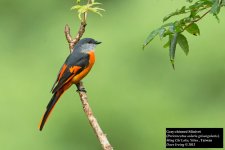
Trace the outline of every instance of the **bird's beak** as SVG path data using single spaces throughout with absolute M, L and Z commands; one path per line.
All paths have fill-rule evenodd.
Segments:
M 95 41 L 95 44 L 101 44 L 103 42 Z

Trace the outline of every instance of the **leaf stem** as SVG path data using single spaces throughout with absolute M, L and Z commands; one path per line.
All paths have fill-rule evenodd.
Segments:
M 191 23 L 184 27 L 183 31 L 182 32 L 192 25 L 194 23 L 199 21 L 207 15 L 211 10 L 210 8 L 208 11 L 204 13 L 201 17 L 195 20 L 191 21 Z

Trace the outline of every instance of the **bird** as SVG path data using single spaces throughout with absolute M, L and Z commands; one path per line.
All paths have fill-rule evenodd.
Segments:
M 74 84 L 78 86 L 78 91 L 82 91 L 86 92 L 85 89 L 79 89 L 79 84 L 82 79 L 88 74 L 95 62 L 95 48 L 98 44 L 102 43 L 91 38 L 84 38 L 79 41 L 75 45 L 72 52 L 67 58 L 61 68 L 56 79 L 56 80 L 53 85 L 51 91 L 53 95 L 46 108 L 46 110 L 43 116 L 39 125 L 39 129 L 41 132 L 46 122 L 54 107 L 64 92 L 68 89 Z

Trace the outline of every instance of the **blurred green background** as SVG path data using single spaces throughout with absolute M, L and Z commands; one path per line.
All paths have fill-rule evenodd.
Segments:
M 225 34 L 225 12 L 222 8 L 220 16 L 221 21 L 219 25 L 214 17 L 208 16 L 200 22 L 201 37 L 188 36 L 190 47 L 190 52 L 187 58 L 179 47 L 176 56 L 176 71 L 173 70 L 169 61 L 168 50 L 163 48 L 160 40 L 156 38 L 144 52 L 142 48 L 142 43 L 150 32 L 162 24 L 162 17 L 185 4 L 185 0 L 155 0 L 125 1 L 115 0 L 113 1 L 101 1 L 105 10 L 102 18 L 94 14 L 88 15 L 88 25 L 84 37 L 91 37 L 103 42 L 96 50 L 96 64 L 90 73 L 84 80 L 85 86 L 87 90 L 90 104 L 99 122 L 114 148 L 120 150 L 134 150 L 165 149 L 165 128 L 170 127 L 225 127 L 225 50 L 224 40 Z M 51 97 L 50 89 L 62 64 L 69 53 L 68 46 L 64 36 L 64 25 L 68 23 L 72 29 L 72 33 L 76 34 L 79 23 L 76 13 L 69 9 L 74 4 L 74 0 L 42 0 L 36 1 L 18 0 L 12 1 L 0 0 L 0 65 L 1 70 L 0 79 L 1 86 L 0 93 L 0 150 L 28 149 L 37 150 L 97 150 L 101 148 L 90 126 L 84 113 L 75 87 L 73 87 L 63 95 L 42 132 L 38 131 L 38 125 L 47 104 Z

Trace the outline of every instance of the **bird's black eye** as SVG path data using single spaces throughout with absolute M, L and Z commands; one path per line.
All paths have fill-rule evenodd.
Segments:
M 93 43 L 91 42 L 93 41 L 88 41 L 89 44 Z

